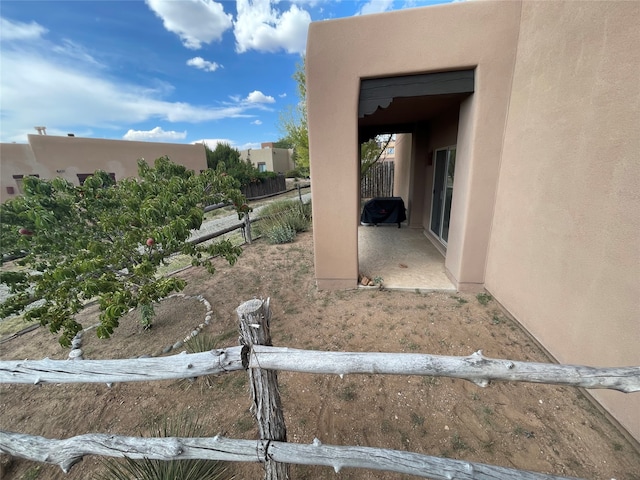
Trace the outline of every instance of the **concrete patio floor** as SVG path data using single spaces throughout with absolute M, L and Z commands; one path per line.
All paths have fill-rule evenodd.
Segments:
M 455 288 L 445 273 L 444 258 L 425 236 L 421 229 L 412 229 L 404 225 L 399 229 L 396 225 L 358 226 L 358 242 L 359 272 L 371 278 L 381 277 L 385 288 L 398 290 L 445 291 L 456 292 Z

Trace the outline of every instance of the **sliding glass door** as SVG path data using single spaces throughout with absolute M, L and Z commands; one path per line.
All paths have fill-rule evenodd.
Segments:
M 434 162 L 433 194 L 432 198 L 430 230 L 445 246 L 448 241 L 450 217 L 454 178 L 456 150 L 455 146 L 436 150 Z

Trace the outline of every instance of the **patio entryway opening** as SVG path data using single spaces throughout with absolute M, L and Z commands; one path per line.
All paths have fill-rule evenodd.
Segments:
M 448 278 L 445 272 L 445 259 L 442 255 L 425 236 L 422 229 L 407 228 L 404 224 L 401 229 L 394 225 L 381 225 L 375 226 L 358 226 L 358 259 L 360 272 L 372 279 L 380 278 L 385 288 L 397 290 L 444 291 L 456 292 L 456 288 Z

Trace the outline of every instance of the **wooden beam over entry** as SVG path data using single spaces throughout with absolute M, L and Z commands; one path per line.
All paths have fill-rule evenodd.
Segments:
M 474 93 L 474 69 L 463 70 L 424 74 L 361 80 L 358 113 L 359 119 L 374 113 L 379 108 L 387 108 L 395 98 L 455 94 Z

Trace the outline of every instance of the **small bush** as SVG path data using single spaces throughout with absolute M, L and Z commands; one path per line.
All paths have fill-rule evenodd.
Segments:
M 296 169 L 285 172 L 285 177 L 288 178 L 302 178 L 303 176 L 301 171 L 297 169 Z
M 480 293 L 476 295 L 476 297 L 478 301 L 481 305 L 486 306 L 493 298 L 490 294 L 484 293 Z
M 296 200 L 281 200 L 273 202 L 262 209 L 260 213 L 260 221 L 256 225 L 256 231 L 258 235 L 265 235 L 270 243 L 290 243 L 295 237 L 296 233 L 308 230 L 311 225 L 311 203 L 303 204 Z
M 275 224 L 265 232 L 265 233 L 270 244 L 280 244 L 293 242 L 295 238 L 296 234 L 296 230 L 290 226 L 286 224 Z
M 144 330 L 148 330 L 152 328 L 152 322 L 155 315 L 155 311 L 154 307 L 152 303 L 142 303 L 140 306 L 140 317 L 141 317 L 140 321 L 142 326 Z

